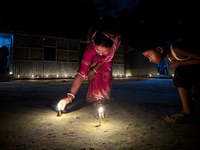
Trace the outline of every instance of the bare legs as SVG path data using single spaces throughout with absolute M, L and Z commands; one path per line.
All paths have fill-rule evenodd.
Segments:
M 194 110 L 192 101 L 191 97 L 191 93 L 190 91 L 192 90 L 188 90 L 184 88 L 179 87 L 178 89 L 180 97 L 182 101 L 183 108 L 182 112 L 183 114 L 192 115 L 194 114 Z

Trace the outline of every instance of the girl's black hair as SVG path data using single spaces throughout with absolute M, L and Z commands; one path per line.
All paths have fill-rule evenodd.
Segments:
M 105 47 L 112 47 L 113 43 L 113 41 L 109 38 L 100 32 L 97 32 L 94 38 L 94 41 L 95 45 L 103 45 Z

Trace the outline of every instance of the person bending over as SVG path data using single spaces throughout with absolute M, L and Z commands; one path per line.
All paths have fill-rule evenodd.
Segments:
M 57 105 L 60 110 L 64 110 L 66 105 L 71 102 L 73 98 L 74 99 L 77 92 L 83 80 L 89 80 L 88 92 L 86 97 L 86 101 L 89 103 L 93 103 L 93 105 L 98 106 L 102 105 L 105 101 L 110 101 L 112 78 L 112 67 L 113 63 L 112 63 L 115 52 L 117 51 L 120 46 L 121 41 L 121 37 L 120 35 L 115 33 L 115 31 L 110 31 L 104 27 L 101 27 L 97 29 L 96 30 L 92 29 L 89 30 L 88 35 L 87 45 L 85 50 L 83 56 L 79 70 L 75 74 L 75 78 L 72 84 L 71 88 L 70 93 L 67 93 L 67 97 L 60 100 Z M 94 32 L 91 31 L 93 30 Z
M 154 63 L 159 64 L 165 56 L 168 62 L 170 67 L 176 70 L 174 72 L 173 84 L 178 90 L 182 103 L 183 107 L 182 111 L 174 114 L 168 115 L 165 116 L 165 120 L 172 122 L 182 123 L 184 122 L 197 121 L 198 119 L 193 106 L 191 94 L 192 94 L 191 91 L 193 91 L 193 94 L 198 93 L 200 85 L 200 50 L 195 46 L 194 42 L 193 42 L 186 40 L 178 41 L 172 45 L 168 45 L 168 44 L 164 39 L 163 37 L 156 36 L 158 37 L 145 40 L 144 41 L 141 46 L 141 51 L 144 56 L 148 58 L 150 62 Z

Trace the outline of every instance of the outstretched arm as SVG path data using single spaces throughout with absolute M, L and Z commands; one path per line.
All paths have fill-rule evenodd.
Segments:
M 76 75 L 71 87 L 71 94 L 76 95 L 76 94 L 82 83 L 84 79 L 81 75 L 78 74 Z
M 89 43 L 86 48 L 84 52 L 83 58 L 81 62 L 81 65 L 78 72 L 77 72 L 74 80 L 71 87 L 70 93 L 74 95 L 76 95 L 77 92 L 81 85 L 83 80 L 85 79 L 86 81 L 87 77 L 87 72 L 90 64 L 93 57 L 96 53 L 93 49 L 94 49 L 93 44 L 91 43 Z M 70 100 L 67 96 L 66 98 L 61 99 L 58 104 L 58 106 L 57 104 L 59 110 L 64 110 L 66 105 L 70 102 Z
M 84 79 L 81 75 L 78 74 L 76 75 L 71 87 L 70 93 L 74 95 L 76 95 L 76 94 L 82 83 Z M 58 104 L 58 109 L 60 110 L 64 110 L 66 105 L 69 103 L 70 103 L 70 101 L 68 97 L 65 98 L 60 100 Z M 94 67 L 96 71 L 97 71 L 107 62 L 100 62 Z M 88 78 L 90 81 L 90 77 L 92 77 L 93 76 L 94 79 L 95 74 L 94 70 L 92 70 L 88 72 Z M 91 75 L 89 77 L 89 74 L 92 74 L 94 74 L 92 76 Z
M 84 79 L 81 75 L 77 74 L 72 84 L 71 89 L 71 94 L 75 95 L 80 87 L 82 82 Z M 57 106 L 59 110 L 64 110 L 67 104 L 71 102 L 69 98 L 67 97 L 62 99 L 58 102 Z

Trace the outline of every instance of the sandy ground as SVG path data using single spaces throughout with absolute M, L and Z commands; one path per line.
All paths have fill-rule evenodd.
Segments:
M 163 117 L 167 114 L 180 111 L 182 107 L 178 93 L 176 88 L 172 87 L 172 79 L 154 79 L 143 80 L 130 80 L 114 81 L 112 88 L 112 96 L 116 101 L 103 105 L 106 117 L 102 121 L 102 126 L 96 127 L 99 123 L 98 116 L 98 108 L 88 104 L 85 101 L 87 90 L 87 83 L 82 84 L 73 103 L 67 107 L 66 112 L 60 117 L 56 117 L 55 107 L 60 98 L 65 97 L 70 88 L 72 82 L 63 82 L 67 80 L 29 80 L 5 82 L 0 82 L 0 149 L 44 150 L 129 150 L 133 149 L 140 150 L 153 149 L 166 150 L 172 149 L 175 150 L 195 150 L 200 149 L 200 124 L 175 124 L 165 121 Z M 200 102 L 194 101 L 196 110 L 200 115 Z

